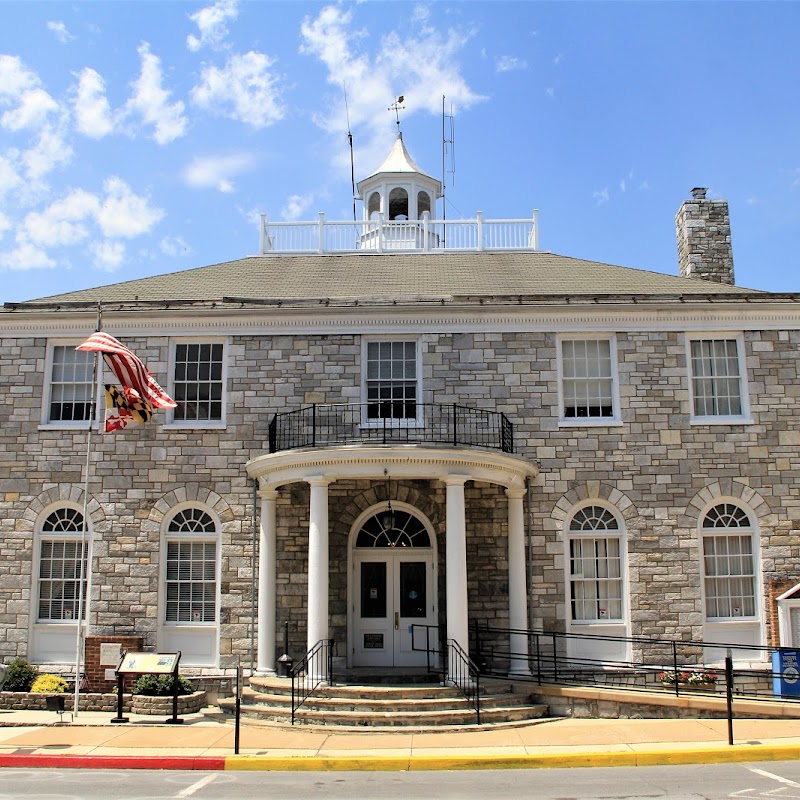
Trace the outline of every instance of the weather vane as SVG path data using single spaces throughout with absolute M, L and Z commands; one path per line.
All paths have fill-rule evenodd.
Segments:
M 398 129 L 398 135 L 400 132 L 400 127 L 399 110 L 404 110 L 405 106 L 401 105 L 404 101 L 404 96 L 402 95 L 397 98 L 397 99 L 387 110 L 391 111 L 394 110 L 396 115 L 396 122 Z

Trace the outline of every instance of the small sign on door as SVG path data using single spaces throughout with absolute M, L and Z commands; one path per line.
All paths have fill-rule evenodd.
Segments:
M 364 649 L 384 649 L 384 635 L 381 633 L 363 633 L 363 643 Z

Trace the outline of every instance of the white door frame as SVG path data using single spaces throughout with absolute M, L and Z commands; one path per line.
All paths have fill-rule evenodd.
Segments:
M 431 543 L 430 548 L 366 548 L 356 549 L 355 544 L 359 532 L 367 520 L 385 510 L 386 503 L 376 504 L 362 513 L 352 526 L 348 544 L 348 575 L 347 666 L 354 666 L 356 637 L 360 633 L 358 608 L 360 604 L 360 565 L 365 562 L 385 561 L 389 565 L 387 571 L 387 585 L 394 586 L 395 576 L 399 576 L 399 561 L 412 562 L 421 561 L 426 563 L 426 573 L 428 616 L 417 620 L 419 624 L 436 625 L 438 620 L 437 610 L 438 606 L 438 555 L 436 535 L 430 522 L 420 510 L 409 504 L 392 500 L 392 508 L 396 511 L 403 511 L 412 515 L 424 525 Z M 394 613 L 393 600 L 387 595 L 387 616 L 384 631 L 394 630 Z M 402 629 L 395 638 L 404 638 Z M 423 659 L 424 654 L 420 654 L 420 663 L 426 663 Z

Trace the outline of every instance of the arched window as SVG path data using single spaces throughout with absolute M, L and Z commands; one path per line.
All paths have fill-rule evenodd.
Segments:
M 203 624 L 217 622 L 217 534 L 216 523 L 207 512 L 199 508 L 187 508 L 176 512 L 169 522 L 166 535 L 165 608 L 165 623 Z
M 391 190 L 389 197 L 389 220 L 404 220 L 408 219 L 409 209 L 408 193 L 405 189 L 397 187 Z
M 568 532 L 568 549 L 571 615 L 573 621 L 580 622 L 605 621 L 623 621 L 622 533 L 616 517 L 606 508 L 592 504 L 578 510 L 570 521 Z
M 368 218 L 372 219 L 376 218 L 380 211 L 381 199 L 379 192 L 373 192 L 370 196 L 368 202 Z
M 84 523 L 83 514 L 75 508 L 61 507 L 51 512 L 42 523 L 39 541 L 38 599 L 38 622 L 51 622 L 72 621 L 85 616 L 87 582 L 86 577 L 86 541 L 83 535 Z M 79 614 L 79 602 L 82 595 L 83 601 Z M 81 596 L 81 581 L 83 585 Z
M 430 195 L 424 191 L 419 191 L 417 197 L 417 216 L 421 219 L 424 212 L 431 212 L 431 202 Z
M 371 517 L 366 521 L 357 535 L 356 542 L 356 548 L 417 547 L 430 547 L 431 543 L 429 534 L 423 523 L 416 517 L 404 511 L 396 510 L 390 514 L 381 512 Z
M 713 506 L 704 516 L 701 527 L 706 619 L 756 617 L 755 569 L 753 525 L 747 513 L 740 506 L 726 502 Z

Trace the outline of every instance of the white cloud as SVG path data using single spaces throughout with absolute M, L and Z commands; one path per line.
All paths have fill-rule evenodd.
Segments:
M 601 205 L 609 201 L 610 197 L 609 189 L 606 186 L 602 189 L 593 191 L 592 198 L 597 201 L 597 205 Z
M 105 195 L 101 201 L 101 206 L 97 214 L 97 221 L 104 235 L 110 238 L 132 238 L 149 232 L 164 216 L 165 211 L 150 206 L 148 197 L 135 194 L 127 183 L 117 176 L 112 176 L 104 182 L 103 188 Z
M 27 169 L 28 177 L 34 181 L 38 181 L 57 167 L 69 164 L 74 153 L 72 148 L 65 140 L 61 127 L 47 126 L 41 130 L 35 145 L 22 154 L 22 161 Z
M 191 96 L 195 104 L 212 113 L 245 123 L 255 128 L 263 128 L 283 118 L 285 114 L 285 107 L 282 100 L 278 76 L 269 70 L 275 60 L 264 54 L 251 51 L 245 54 L 237 54 L 230 57 L 224 67 L 207 66 L 203 69 L 200 84 L 192 89 Z
M 18 99 L 25 91 L 40 86 L 40 81 L 37 75 L 26 68 L 20 59 L 16 56 L 0 55 L 0 101 L 4 98 L 14 100 Z
M 525 70 L 528 66 L 527 61 L 516 56 L 502 55 L 496 61 L 495 69 L 497 73 L 503 73 L 513 71 Z
M 460 71 L 458 56 L 473 34 L 452 29 L 441 31 L 429 26 L 430 20 L 417 21 L 418 29 L 403 34 L 391 33 L 382 39 L 372 55 L 359 46 L 367 34 L 353 25 L 353 9 L 346 11 L 339 5 L 327 5 L 314 18 L 306 16 L 301 26 L 301 52 L 316 57 L 325 65 L 328 73 L 327 80 L 339 93 L 343 84 L 347 87 L 351 127 L 362 127 L 358 156 L 360 163 L 379 165 L 387 153 L 394 133 L 394 118 L 385 111 L 394 96 L 402 92 L 405 98 L 406 116 L 424 111 L 436 115 L 441 114 L 442 94 L 456 110 L 466 109 L 485 99 L 469 86 Z M 340 136 L 346 129 L 345 115 L 326 114 L 315 117 L 315 122 L 330 134 Z M 336 155 L 336 164 L 342 171 L 349 170 L 349 154 Z M 416 20 L 409 18 L 411 29 Z
M 112 272 L 118 269 L 121 265 L 123 261 L 125 253 L 125 246 L 123 242 L 106 240 L 99 242 L 93 242 L 90 246 L 90 251 L 93 256 L 95 266 L 107 271 Z
M 0 123 L 6 128 L 13 131 L 17 131 L 25 129 L 36 129 L 46 122 L 48 115 L 58 110 L 59 106 L 47 92 L 40 88 L 33 88 L 25 91 L 19 96 L 17 107 L 4 113 L 0 119 Z
M 105 94 L 105 84 L 103 78 L 95 70 L 86 67 L 78 75 L 78 83 L 75 93 L 74 107 L 76 124 L 78 131 L 85 135 L 95 139 L 100 139 L 114 131 L 114 123 L 109 102 Z
M 170 257 L 187 256 L 192 254 L 192 249 L 182 237 L 178 236 L 168 236 L 163 238 L 159 244 L 159 248 L 162 253 Z
M 17 247 L 13 250 L 0 254 L 0 267 L 16 270 L 24 270 L 40 268 L 51 268 L 56 266 L 56 262 L 49 258 L 45 252 L 22 237 L 18 237 Z
M 565 57 L 564 53 L 558 53 L 553 60 L 553 65 L 555 66 L 559 66 L 564 59 Z
M 184 179 L 188 185 L 198 188 L 215 188 L 224 193 L 230 193 L 234 191 L 234 186 L 232 178 L 248 169 L 253 163 L 252 157 L 248 154 L 235 154 L 237 155 L 201 158 L 197 157 L 184 169 Z
M 9 192 L 17 188 L 22 184 L 22 180 L 11 158 L 0 155 L 0 201 Z M 9 154 L 13 157 L 18 155 L 15 150 Z
M 281 213 L 283 220 L 292 221 L 301 219 L 303 215 L 311 206 L 314 200 L 313 194 L 309 194 L 301 195 L 295 194 L 288 197 L 286 203 Z
M 49 30 L 54 33 L 55 37 L 63 44 L 75 39 L 75 36 L 70 33 L 63 21 L 49 21 L 45 24 Z
M 1 212 L 0 213 L 0 239 L 2 239 L 6 231 L 10 230 L 12 226 L 11 220 L 8 216 Z
M 545 94 L 549 97 L 554 97 L 555 93 L 555 88 L 553 87 L 547 87 L 545 90 Z
M 154 127 L 153 139 L 160 145 L 167 144 L 184 135 L 187 127 L 187 120 L 183 113 L 185 107 L 182 101 L 169 102 L 171 93 L 162 87 L 163 76 L 160 59 L 150 52 L 149 45 L 145 42 L 137 49 L 141 59 L 141 72 L 139 78 L 131 84 L 135 94 L 125 103 L 125 115 L 139 115 L 144 125 Z
M 81 189 L 71 191 L 66 197 L 54 202 L 42 212 L 31 212 L 25 218 L 22 227 L 28 240 L 35 244 L 43 247 L 68 246 L 78 243 L 89 237 L 89 231 L 84 222 L 96 217 L 100 209 L 100 203 L 96 196 Z
M 224 40 L 228 33 L 227 22 L 236 18 L 238 14 L 238 0 L 218 0 L 213 5 L 205 7 L 196 12 L 189 17 L 197 26 L 200 34 L 199 38 L 191 34 L 187 38 L 186 42 L 189 49 L 195 52 L 207 45 L 213 49 L 221 47 Z

